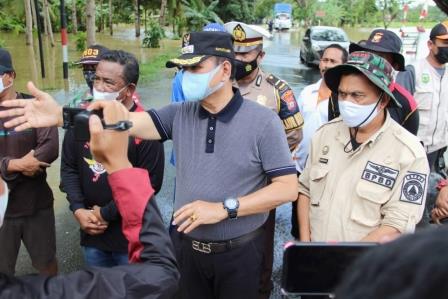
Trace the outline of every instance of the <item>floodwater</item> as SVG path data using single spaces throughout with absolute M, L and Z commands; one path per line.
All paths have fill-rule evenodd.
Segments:
M 48 91 L 61 103 L 67 102 L 74 93 L 85 88 L 85 83 L 79 68 L 69 68 L 69 80 L 63 81 L 62 74 L 61 49 L 59 45 L 52 49 L 45 40 L 44 47 L 47 78 L 41 80 L 36 40 L 34 49 L 25 46 L 25 36 L 19 35 L 0 33 L 0 38 L 6 41 L 6 46 L 12 53 L 17 74 L 16 86 L 17 90 L 25 90 L 26 81 L 30 80 L 37 82 L 38 86 Z M 266 55 L 262 65 L 265 71 L 272 73 L 288 82 L 297 96 L 304 87 L 317 81 L 320 76 L 317 68 L 310 68 L 300 63 L 299 58 L 299 48 L 303 34 L 302 30 L 293 30 L 289 32 L 275 32 L 272 40 L 265 42 Z M 83 265 L 79 244 L 79 228 L 68 209 L 68 205 L 64 195 L 58 190 L 59 180 L 59 158 L 48 171 L 48 179 L 55 195 L 55 202 L 58 256 L 60 271 L 64 273 L 78 269 Z M 136 55 L 140 62 L 146 62 L 159 53 L 167 49 L 180 46 L 180 41 L 163 40 L 161 49 L 147 49 L 141 48 L 141 41 L 136 39 L 133 34 L 133 30 L 121 28 L 117 28 L 113 37 L 97 34 L 97 42 L 110 48 L 121 49 L 128 51 Z M 146 108 L 158 108 L 170 102 L 172 70 L 163 70 L 156 80 L 140 83 L 137 89 Z M 275 259 L 274 272 L 275 288 L 272 298 L 280 298 L 278 285 L 280 276 L 283 244 L 290 239 L 290 205 L 285 205 L 277 209 L 277 224 L 275 240 Z M 168 141 L 165 145 L 166 166 L 163 186 L 157 197 L 157 201 L 167 224 L 172 211 L 175 170 L 168 162 L 170 155 L 172 144 Z M 33 272 L 29 259 L 23 250 L 17 264 L 17 274 L 21 274 Z M 347 28 L 347 32 L 351 41 L 357 41 L 368 37 L 370 30 Z M 79 59 L 80 54 L 71 47 L 69 51 L 70 62 Z M 61 129 L 60 140 L 64 136 Z

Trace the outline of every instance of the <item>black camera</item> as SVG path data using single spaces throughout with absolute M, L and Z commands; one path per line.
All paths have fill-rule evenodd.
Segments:
M 119 121 L 114 124 L 105 124 L 103 118 L 103 114 L 102 110 L 88 110 L 80 108 L 63 107 L 63 129 L 73 128 L 75 135 L 75 141 L 90 141 L 89 121 L 89 117 L 94 114 L 98 116 L 101 120 L 104 129 L 119 131 L 126 131 L 132 128 L 133 123 L 127 120 Z
M 90 111 L 85 109 L 79 108 L 63 107 L 63 128 L 66 129 L 70 128 L 74 128 L 75 138 L 78 141 L 90 141 L 89 121 L 89 117 L 93 114 L 97 115 L 102 121 L 104 126 L 103 118 L 103 114 L 101 110 L 92 110 Z

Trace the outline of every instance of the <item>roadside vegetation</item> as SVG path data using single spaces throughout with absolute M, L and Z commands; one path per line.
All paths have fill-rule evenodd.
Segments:
M 84 32 L 87 45 L 95 43 L 95 32 L 101 32 L 113 35 L 115 27 L 121 24 L 135 24 L 135 37 L 142 35 L 148 37 L 144 46 L 157 47 L 158 41 L 165 36 L 164 31 L 169 31 L 172 38 L 178 38 L 188 31 L 193 30 L 199 30 L 206 22 L 226 22 L 232 20 L 241 20 L 247 23 L 265 23 L 273 17 L 273 5 L 278 2 L 287 2 L 293 4 L 293 15 L 295 23 L 303 26 L 320 25 L 363 27 L 384 27 L 410 25 L 410 26 L 432 24 L 442 21 L 447 16 L 436 6 L 428 6 L 428 15 L 421 21 L 419 17 L 423 5 L 414 5 L 415 0 L 328 0 L 324 1 L 312 0 L 134 0 L 130 1 L 114 0 L 65 0 L 68 31 L 72 33 Z M 52 32 L 60 32 L 60 0 L 38 0 L 35 8 L 35 0 L 1 0 L 0 5 L 0 31 L 7 31 L 19 33 L 25 32 L 27 36 L 27 44 L 32 43 L 32 35 L 36 30 L 39 18 L 44 33 L 53 39 Z M 408 7 L 405 17 L 404 6 Z

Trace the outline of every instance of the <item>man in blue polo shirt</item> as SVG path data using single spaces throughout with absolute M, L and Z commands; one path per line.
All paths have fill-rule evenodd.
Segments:
M 88 109 L 102 109 L 105 118 L 120 111 L 127 115 L 132 124 L 131 135 L 143 139 L 163 140 L 172 139 L 176 158 L 176 186 L 174 224 L 177 228 L 171 232 L 177 251 L 177 256 L 181 275 L 180 290 L 182 298 L 258 298 L 258 293 L 263 254 L 264 236 L 263 224 L 266 220 L 270 210 L 282 204 L 296 200 L 298 189 L 295 166 L 290 155 L 285 133 L 281 122 L 274 112 L 254 102 L 244 100 L 238 89 L 232 87 L 234 53 L 231 34 L 223 32 L 194 32 L 183 36 L 182 56 L 168 62 L 167 67 L 179 66 L 184 70 L 182 86 L 187 101 L 180 104 L 172 104 L 158 110 L 129 113 L 120 103 L 99 101 L 92 104 Z M 16 100 L 5 102 L 5 106 L 24 107 L 0 113 L 0 117 L 22 116 L 7 122 L 6 126 L 17 126 L 17 130 L 54 124 L 63 125 L 62 109 L 49 95 L 38 90 L 30 83 L 30 90 L 36 98 L 30 105 L 25 101 Z

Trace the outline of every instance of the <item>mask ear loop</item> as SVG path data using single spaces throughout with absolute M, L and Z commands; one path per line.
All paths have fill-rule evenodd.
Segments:
M 361 122 L 361 123 L 356 126 L 356 128 L 358 128 L 367 121 L 374 112 L 378 106 L 382 99 L 384 94 L 384 91 L 383 91 L 380 96 L 374 108 L 370 113 L 365 119 L 365 120 Z
M 130 83 L 126 85 L 118 91 L 118 96 L 120 96 L 121 92 L 131 84 L 132 83 Z M 123 100 L 119 100 L 118 97 L 116 100 L 120 101 L 118 102 L 123 102 Z
M 349 129 L 350 139 L 344 147 L 344 151 L 345 153 L 349 153 L 357 149 L 360 144 L 356 141 L 356 137 L 360 126 L 367 121 L 376 109 L 383 98 L 384 92 L 382 92 L 374 108 L 371 112 L 366 118 L 366 119 L 353 129 L 355 130 L 354 134 L 353 135 L 349 127 Z M 351 149 L 348 149 L 349 144 L 351 145 Z

